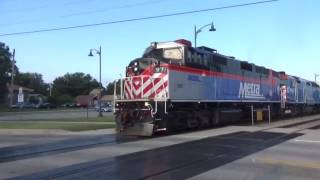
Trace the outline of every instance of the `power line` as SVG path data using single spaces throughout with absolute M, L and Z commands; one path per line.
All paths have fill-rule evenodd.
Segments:
M 105 12 L 111 10 L 121 9 L 130 8 L 146 5 L 150 5 L 158 3 L 161 3 L 165 1 L 163 0 L 147 0 L 142 2 L 134 3 L 123 5 L 111 7 L 99 9 L 98 10 L 86 11 L 75 13 L 59 16 L 63 18 L 68 17 L 70 17 L 82 15 L 92 14 L 96 13 Z
M 129 22 L 145 20 L 161 18 L 168 17 L 183 15 L 198 13 L 203 12 L 213 11 L 227 9 L 255 5 L 269 3 L 279 1 L 281 0 L 267 0 L 265 1 L 258 1 L 250 3 L 246 3 L 233 5 L 219 7 L 206 9 L 197 10 L 181 12 L 174 13 L 161 15 L 151 16 L 138 18 L 128 19 L 113 21 L 105 22 L 90 24 L 79 25 L 73 26 L 61 27 L 53 28 L 43 29 L 28 31 L 9 33 L 0 34 L 0 36 L 11 36 L 16 35 L 31 34 L 45 32 L 58 31 L 72 29 L 84 28 L 89 27 L 114 24 Z
M 128 4 L 106 8 L 102 8 L 97 10 L 88 11 L 84 11 L 76 13 L 67 14 L 65 15 L 61 15 L 57 17 L 51 18 L 44 20 L 42 19 L 44 18 L 39 18 L 31 20 L 24 20 L 17 22 L 12 22 L 1 24 L 0 25 L 1 26 L 9 26 L 16 25 L 27 24 L 37 22 L 42 22 L 54 19 L 63 18 L 67 18 L 85 15 L 98 13 L 105 12 L 113 10 L 130 8 L 139 7 L 137 6 L 151 5 L 157 3 L 161 3 L 168 0 L 149 0 L 147 1 L 146 1 L 135 3 Z M 67 5 L 71 3 L 70 1 L 69 3 L 65 3 L 65 5 Z M 46 7 L 46 6 L 43 8 L 53 8 L 51 7 Z M 81 0 L 79 0 L 78 1 L 74 1 L 77 2 Z M 72 1 L 73 3 L 75 2 L 73 1 Z M 37 10 L 39 9 L 34 9 Z
M 35 11 L 43 9 L 52 8 L 63 7 L 75 4 L 78 4 L 84 1 L 82 0 L 70 0 L 72 1 L 62 3 L 55 6 L 56 5 L 51 6 L 53 5 L 47 3 L 40 5 L 39 5 L 35 7 L 29 7 L 18 9 L 6 9 L 6 11 L 1 11 L 4 13 L 17 13 L 29 11 Z M 87 3 L 86 1 L 85 3 Z

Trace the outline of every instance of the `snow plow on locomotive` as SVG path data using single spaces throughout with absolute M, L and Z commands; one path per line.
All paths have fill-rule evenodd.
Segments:
M 241 61 L 229 56 L 219 54 L 216 50 L 206 47 L 193 48 L 188 40 L 178 40 L 171 42 L 154 42 L 147 48 L 142 57 L 131 61 L 126 70 L 126 77 L 116 81 L 114 90 L 115 104 L 115 116 L 118 132 L 125 135 L 133 135 L 150 136 L 157 132 L 175 131 L 179 129 L 200 128 L 238 121 L 250 114 L 250 106 L 261 107 L 271 106 L 272 115 L 275 116 L 287 113 L 295 115 L 307 112 L 310 113 L 319 111 L 320 95 L 320 88 L 316 83 L 293 76 L 289 76 L 284 72 L 278 72 L 245 61 Z

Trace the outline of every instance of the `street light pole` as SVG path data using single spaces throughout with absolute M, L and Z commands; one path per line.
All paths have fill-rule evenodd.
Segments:
M 195 49 L 197 46 L 197 37 L 200 32 L 202 32 L 202 29 L 206 27 L 211 26 L 209 30 L 210 31 L 216 31 L 215 26 L 214 28 L 213 22 L 209 24 L 207 24 L 203 26 L 198 29 L 196 28 L 198 27 L 194 26 L 194 39 Z
M 98 52 L 99 58 L 99 94 L 98 98 L 100 99 L 98 99 L 99 103 L 98 101 L 99 105 L 99 117 L 102 117 L 101 106 L 101 99 L 102 91 L 101 76 L 101 45 L 99 48 L 99 54 Z
M 102 52 L 101 47 L 100 45 L 99 50 L 95 49 L 90 49 L 90 52 L 88 56 L 92 57 L 93 55 L 93 51 L 97 54 L 99 55 L 99 93 L 98 98 L 99 112 L 98 116 L 100 117 L 104 116 L 102 115 L 101 106 L 101 97 L 102 91 L 101 76 L 101 56 Z
M 15 62 L 16 64 L 15 59 L 15 49 L 13 49 L 12 60 L 12 65 L 11 76 L 11 80 L 10 95 L 10 106 L 11 108 L 13 104 L 14 92 L 13 87 L 14 83 L 15 67 Z
M 194 29 L 194 45 L 195 49 L 197 46 L 197 33 L 198 35 L 196 26 L 195 24 Z

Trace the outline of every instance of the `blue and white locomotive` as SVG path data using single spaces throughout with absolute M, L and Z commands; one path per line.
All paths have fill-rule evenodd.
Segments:
M 220 54 L 214 49 L 204 47 L 192 48 L 191 42 L 182 39 L 171 42 L 153 42 L 145 51 L 142 57 L 132 60 L 126 69 L 126 77 L 117 82 L 115 89 L 115 110 L 117 130 L 123 134 L 141 135 L 148 136 L 160 131 L 174 131 L 178 129 L 197 128 L 210 126 L 237 121 L 251 113 L 249 107 L 263 108 L 269 105 L 273 116 L 280 115 L 286 113 L 295 114 L 318 112 L 320 101 L 320 88 L 316 83 L 297 77 L 288 75 L 284 72 L 279 72 L 244 61 L 238 60 L 233 57 Z

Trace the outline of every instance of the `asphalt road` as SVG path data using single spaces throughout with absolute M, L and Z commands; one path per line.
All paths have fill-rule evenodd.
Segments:
M 75 118 L 84 118 L 88 116 L 89 117 L 97 117 L 99 113 L 92 109 L 89 109 L 87 113 L 87 109 L 71 109 L 69 110 L 56 110 L 40 111 L 20 112 L 10 112 L 0 113 L 0 121 L 25 120 L 38 120 L 43 119 L 47 120 L 54 119 Z M 114 114 L 111 112 L 104 112 L 103 115 L 106 116 L 111 116 Z
M 288 128 L 276 128 L 280 126 L 271 124 L 264 127 L 240 126 L 232 126 L 160 137 L 143 139 L 138 139 L 117 143 L 112 135 L 101 135 L 84 140 L 76 139 L 45 144 L 25 146 L 26 150 L 18 146 L 14 146 L 4 149 L 0 148 L 0 152 L 5 152 L 10 156 L 10 148 L 22 153 L 38 150 L 48 150 L 48 154 L 42 153 L 33 156 L 23 155 L 16 159 L 3 160 L 0 164 L 0 178 L 29 179 L 241 179 L 245 180 L 256 179 L 320 179 L 320 131 L 311 128 L 320 124 L 320 120 L 306 123 L 302 129 L 302 124 Z M 87 143 L 91 144 L 95 142 L 112 142 L 105 144 L 101 144 L 97 147 L 91 146 L 59 151 L 54 149 L 58 147 L 72 147 L 72 142 L 78 146 Z M 282 122 L 275 122 L 280 124 L 284 126 Z M 49 148 L 53 148 L 52 153 Z

